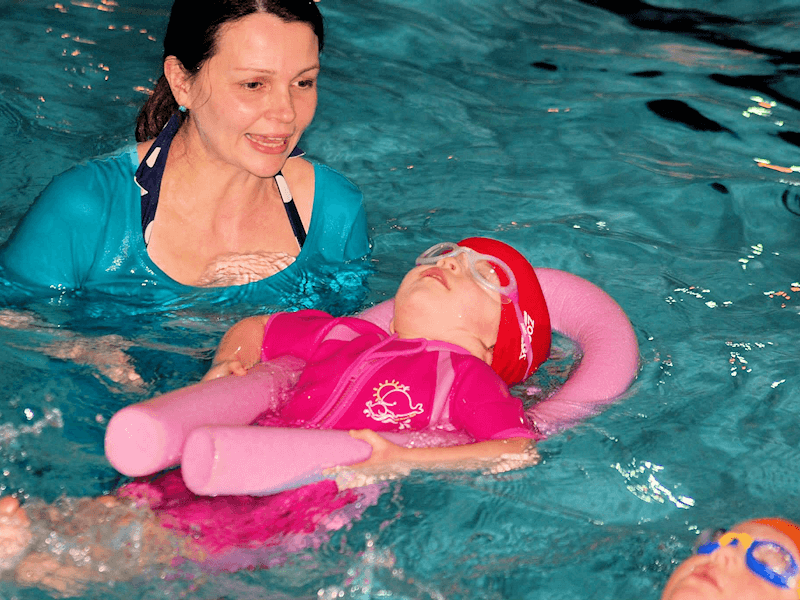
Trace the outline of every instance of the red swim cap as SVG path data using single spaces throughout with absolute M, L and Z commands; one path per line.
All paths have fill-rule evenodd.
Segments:
M 800 526 L 788 520 L 781 518 L 764 518 L 760 519 L 754 519 L 752 522 L 766 525 L 788 536 L 794 543 L 797 549 L 798 553 L 800 553 Z
M 524 256 L 508 244 L 488 238 L 474 237 L 461 240 L 458 245 L 470 248 L 481 254 L 493 256 L 503 261 L 512 271 L 516 280 L 519 294 L 519 303 L 524 323 L 519 324 L 513 303 L 507 302 L 502 305 L 500 326 L 491 364 L 494 371 L 509 385 L 514 385 L 526 379 L 548 358 L 551 344 L 551 330 L 549 314 L 541 288 L 533 268 Z M 532 349 L 532 356 L 528 356 L 521 335 L 522 328 L 530 338 L 530 345 Z M 501 286 L 509 283 L 502 270 L 498 270 Z

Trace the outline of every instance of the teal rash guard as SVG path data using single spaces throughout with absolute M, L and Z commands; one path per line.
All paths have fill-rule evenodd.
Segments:
M 288 307 L 319 306 L 320 294 L 341 293 L 344 288 L 354 291 L 353 306 L 344 309 L 355 310 L 364 295 L 357 292 L 369 272 L 365 260 L 371 252 L 361 191 L 332 168 L 314 163 L 315 191 L 312 215 L 305 242 L 294 263 L 268 278 L 238 286 L 200 288 L 179 283 L 164 273 L 149 257 L 142 234 L 141 191 L 133 178 L 139 163 L 135 144 L 108 156 L 91 160 L 76 166 L 56 177 L 36 200 L 0 252 L 0 271 L 5 278 L 23 286 L 37 295 L 62 296 L 71 292 L 86 291 L 128 298 L 136 302 L 167 304 L 194 299 L 213 304 L 245 303 L 259 306 Z

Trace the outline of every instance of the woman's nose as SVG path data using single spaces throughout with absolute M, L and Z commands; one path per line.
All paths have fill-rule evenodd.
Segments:
M 268 95 L 265 110 L 266 117 L 284 123 L 291 123 L 295 117 L 294 103 L 291 94 L 290 90 L 276 84 L 271 87 L 270 93 Z

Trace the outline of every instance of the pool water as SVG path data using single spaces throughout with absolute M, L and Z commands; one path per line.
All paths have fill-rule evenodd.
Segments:
M 321 0 L 328 28 L 318 115 L 302 142 L 309 155 L 346 173 L 364 192 L 375 246 L 369 303 L 388 298 L 417 253 L 433 243 L 473 235 L 492 235 L 519 247 L 535 264 L 574 272 L 607 290 L 628 313 L 638 335 L 643 369 L 628 395 L 601 414 L 540 444 L 541 465 L 499 476 L 476 473 L 416 474 L 390 484 L 376 504 L 319 550 L 301 552 L 281 568 L 191 578 L 150 571 L 132 582 L 88 586 L 81 598 L 366 599 L 655 599 L 674 566 L 689 554 L 698 530 L 762 514 L 800 518 L 798 335 L 800 320 L 800 168 L 799 9 L 796 2 L 743 0 L 623 2 L 563 0 L 371 0 Z M 200 378 L 220 334 L 250 307 L 172 306 L 144 313 L 124 299 L 87 296 L 14 306 L 0 313 L 0 380 L 6 393 L 0 408 L 0 490 L 33 498 L 92 495 L 112 490 L 121 481 L 101 454 L 104 425 L 117 408 Z M 168 0 L 0 1 L 0 84 L 0 240 L 4 239 L 50 177 L 77 161 L 132 141 L 135 115 L 157 73 Z M 1 599 L 48 598 L 49 593 L 0 581 Z M 141 380 L 121 377 L 133 367 Z

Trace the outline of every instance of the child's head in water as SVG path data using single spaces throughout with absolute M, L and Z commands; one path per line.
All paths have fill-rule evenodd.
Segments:
M 549 355 L 551 336 L 549 314 L 535 271 L 523 255 L 507 244 L 489 238 L 468 238 L 456 244 L 448 243 L 438 244 L 420 255 L 416 266 L 403 278 L 395 297 L 395 311 L 391 329 L 402 338 L 424 338 L 445 341 L 461 346 L 491 366 L 507 384 L 513 385 L 527 378 Z
M 800 526 L 783 519 L 756 519 L 739 524 L 729 531 L 719 530 L 699 542 L 694 555 L 679 565 L 666 584 L 661 600 L 797 600 L 800 595 L 800 574 L 797 569 L 800 564 Z

